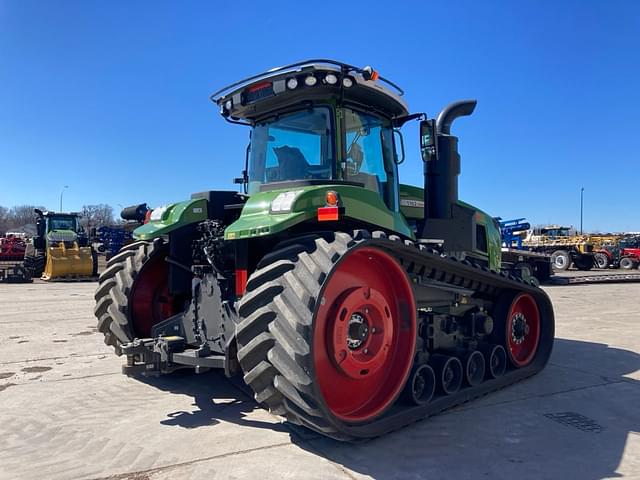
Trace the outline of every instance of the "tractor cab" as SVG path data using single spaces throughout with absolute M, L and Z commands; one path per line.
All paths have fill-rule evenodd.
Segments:
M 276 234 L 295 224 L 310 224 L 327 221 L 321 228 L 366 228 L 373 225 L 409 239 L 426 238 L 444 243 L 446 250 L 461 257 L 473 255 L 495 270 L 499 269 L 499 229 L 491 217 L 458 200 L 457 177 L 460 172 L 460 158 L 457 151 L 457 137 L 450 135 L 450 126 L 457 117 L 472 114 L 476 101 L 456 102 L 442 111 L 437 120 L 429 120 L 421 113 L 411 115 L 402 98 L 403 90 L 370 67 L 361 68 L 331 60 L 311 60 L 274 69 L 233 84 L 213 94 L 212 98 L 227 121 L 250 126 L 251 134 L 242 176 L 236 180 L 250 197 L 244 206 L 241 218 L 226 229 L 225 238 L 230 240 Z M 399 129 L 406 121 L 421 119 L 420 146 L 425 167 L 424 188 L 398 184 L 398 166 L 404 159 L 404 144 Z
M 80 225 L 78 213 L 43 212 L 36 208 L 35 212 L 38 217 L 36 221 L 37 236 L 33 238 L 36 248 L 43 249 L 53 243 L 55 244 L 62 242 L 69 244 L 76 242 L 81 246 L 86 246 L 88 240 L 83 228 Z
M 397 164 L 403 157 L 395 149 L 393 120 L 408 115 L 407 107 L 401 98 L 402 90 L 369 67 L 360 68 L 328 60 L 313 60 L 279 68 L 242 81 L 215 93 L 212 98 L 220 107 L 222 116 L 231 122 L 245 124 L 251 126 L 251 137 L 243 177 L 236 180 L 244 184 L 246 193 L 253 195 L 276 190 L 289 190 L 291 198 L 296 192 L 309 187 L 325 185 L 364 188 L 379 197 L 376 207 L 385 208 L 389 217 L 398 212 Z M 408 233 L 407 224 L 401 227 Z M 404 221 L 398 216 L 396 222 Z

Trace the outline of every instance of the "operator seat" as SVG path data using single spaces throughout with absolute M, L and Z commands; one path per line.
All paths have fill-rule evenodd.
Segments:
M 351 181 L 361 183 L 364 188 L 380 193 L 381 189 L 379 184 L 379 180 L 377 176 L 361 171 L 362 165 L 364 161 L 364 153 L 361 147 L 356 143 L 351 145 L 346 158 L 351 159 L 351 167 L 354 171 L 350 172 L 348 166 L 347 171 L 348 180 Z
M 292 180 L 305 179 L 308 172 L 309 165 L 299 148 L 286 146 L 274 147 L 274 151 L 277 157 L 279 165 L 279 180 Z

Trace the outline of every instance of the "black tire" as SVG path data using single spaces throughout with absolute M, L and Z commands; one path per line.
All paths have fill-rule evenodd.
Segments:
M 609 267 L 610 263 L 609 258 L 605 253 L 599 252 L 594 254 L 594 260 L 596 268 L 602 269 L 606 269 Z
M 557 250 L 552 253 L 551 258 L 551 262 L 554 269 L 560 271 L 564 271 L 568 270 L 572 262 L 569 252 L 562 250 Z
M 636 264 L 632 258 L 628 257 L 624 257 L 620 259 L 620 268 L 625 270 L 629 270 L 633 269 L 636 265 Z
M 41 277 L 45 267 L 46 259 L 44 252 L 40 250 L 36 250 L 33 254 L 25 255 L 24 260 L 24 268 L 32 278 L 39 278 Z
M 96 301 L 94 313 L 98 321 L 98 330 L 104 334 L 104 343 L 113 346 L 117 355 L 121 355 L 121 345 L 132 341 L 134 337 L 132 328 L 129 322 L 129 314 L 128 295 L 131 291 L 135 280 L 145 263 L 153 256 L 166 253 L 168 245 L 158 238 L 152 242 L 139 241 L 122 248 L 119 253 L 110 259 L 105 270 L 100 275 L 94 297 Z
M 535 277 L 541 282 L 548 281 L 552 274 L 552 266 L 550 260 L 540 260 L 535 262 L 536 269 L 535 273 Z
M 588 271 L 593 268 L 595 263 L 594 256 L 590 255 L 579 254 L 574 257 L 574 264 L 578 270 L 584 271 Z
M 310 235 L 295 239 L 280 245 L 271 253 L 265 256 L 249 279 L 245 295 L 240 300 L 238 310 L 241 320 L 236 329 L 239 362 L 244 373 L 244 380 L 253 390 L 256 401 L 275 414 L 284 416 L 290 421 L 340 440 L 348 440 L 322 411 L 314 391 L 310 374 L 313 361 L 309 341 L 311 337 L 311 320 L 317 296 L 329 270 L 354 241 L 353 237 L 345 233 L 339 232 L 326 237 Z

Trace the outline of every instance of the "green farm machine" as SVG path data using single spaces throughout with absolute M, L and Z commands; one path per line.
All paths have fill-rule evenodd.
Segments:
M 117 354 L 125 356 L 124 374 L 159 374 L 190 366 L 198 372 L 222 368 L 227 376 L 242 376 L 260 405 L 294 423 L 343 441 L 377 436 L 540 372 L 550 357 L 554 334 L 554 313 L 548 295 L 528 281 L 501 271 L 500 232 L 492 217 L 458 199 L 457 177 L 461 170 L 456 138 L 450 131 L 455 118 L 472 114 L 476 101 L 462 101 L 449 105 L 434 120 L 421 113 L 410 114 L 401 89 L 369 67 L 361 68 L 330 60 L 312 60 L 278 68 L 233 84 L 211 96 L 226 121 L 247 126 L 252 133 L 242 174 L 236 181 L 244 191 L 211 191 L 193 194 L 190 200 L 153 209 L 148 222 L 134 231 L 135 241 L 113 257 L 100 277 L 95 306 L 98 327 Z M 398 165 L 405 157 L 400 127 L 411 120 L 420 120 L 420 147 L 424 168 L 424 188 L 399 184 Z
M 27 246 L 24 259 L 24 266 L 33 278 L 41 278 L 44 280 L 89 279 L 97 277 L 98 262 L 97 253 L 89 244 L 88 237 L 80 224 L 78 213 L 44 212 L 34 209 L 37 216 L 36 225 L 37 233 Z

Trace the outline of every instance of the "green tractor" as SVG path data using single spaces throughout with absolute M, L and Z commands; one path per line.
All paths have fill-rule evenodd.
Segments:
M 330 60 L 312 60 L 278 68 L 236 83 L 211 96 L 228 122 L 248 126 L 251 132 L 243 173 L 235 182 L 243 185 L 243 192 L 213 191 L 193 194 L 190 200 L 154 209 L 148 222 L 133 232 L 137 240 L 112 258 L 100 278 L 95 307 L 98 327 L 117 354 L 126 355 L 125 374 L 159 374 L 190 366 L 199 372 L 218 367 L 228 376 L 241 375 L 260 405 L 294 423 L 336 439 L 351 440 L 378 436 L 540 372 L 550 357 L 554 335 L 554 312 L 547 294 L 529 282 L 501 271 L 500 231 L 492 217 L 458 199 L 457 177 L 461 171 L 456 137 L 449 132 L 456 117 L 472 114 L 476 101 L 460 101 L 445 108 L 434 121 L 422 113 L 410 114 L 400 88 L 369 67 L 361 68 Z M 424 188 L 399 184 L 397 167 L 405 158 L 400 126 L 411 120 L 420 120 L 420 146 L 424 169 Z
M 36 227 L 37 233 L 27 246 L 24 259 L 25 268 L 33 278 L 40 278 L 47 280 L 90 278 L 97 276 L 97 254 L 88 243 L 88 238 L 80 224 L 78 213 L 43 212 L 38 209 L 33 210 L 37 214 Z

